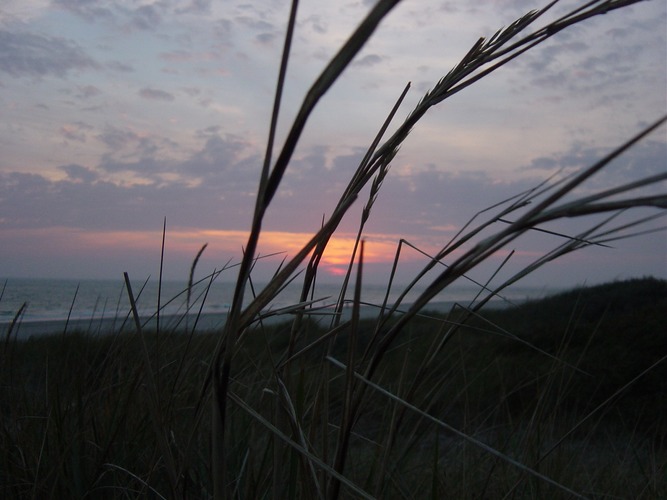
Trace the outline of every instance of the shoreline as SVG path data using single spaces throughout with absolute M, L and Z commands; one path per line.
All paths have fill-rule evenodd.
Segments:
M 128 333 L 136 331 L 133 319 L 115 316 L 106 318 L 72 319 L 68 322 L 64 319 L 32 320 L 21 320 L 15 325 L 11 335 L 12 339 L 24 341 L 34 337 L 63 334 L 82 331 L 99 335 L 104 335 L 123 332 Z M 188 329 L 192 329 L 196 322 L 196 332 L 201 333 L 222 329 L 227 317 L 227 312 L 221 313 L 202 313 L 196 321 L 196 314 L 189 315 L 187 319 Z M 186 318 L 182 315 L 165 315 L 160 317 L 160 330 L 172 332 L 186 332 Z M 423 311 L 431 311 L 444 314 L 450 311 L 457 303 L 453 302 L 434 302 L 426 306 Z M 291 314 L 276 310 L 273 315 L 269 310 L 262 321 L 271 324 L 283 321 L 288 321 Z M 366 319 L 374 317 L 378 312 L 380 306 L 363 305 L 360 310 L 361 318 Z M 156 328 L 157 324 L 155 317 L 141 317 L 142 327 L 149 330 Z M 314 315 L 318 317 L 330 316 L 331 307 L 315 310 Z M 0 322 L 0 335 L 6 336 L 11 322 Z M 487 303 L 486 308 L 507 307 L 500 300 Z M 343 311 L 344 318 L 350 318 L 352 307 L 346 307 Z M 405 304 L 401 311 L 407 310 L 411 304 Z

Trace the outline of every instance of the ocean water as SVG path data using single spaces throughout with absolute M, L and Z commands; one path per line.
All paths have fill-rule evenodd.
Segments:
M 0 323 L 10 323 L 24 304 L 21 321 L 43 321 L 64 320 L 69 316 L 71 320 L 87 320 L 128 316 L 130 309 L 127 291 L 123 280 L 85 280 L 81 281 L 54 279 L 0 279 Z M 195 284 L 190 297 L 191 313 L 218 314 L 227 312 L 232 298 L 234 283 L 213 281 L 211 285 L 208 280 Z M 167 281 L 162 283 L 160 295 L 161 312 L 165 315 L 183 315 L 187 309 L 186 282 Z M 140 316 L 145 317 L 153 315 L 157 309 L 158 287 L 157 280 L 143 281 L 132 280 L 131 284 Z M 433 302 L 450 304 L 456 302 L 467 304 L 477 295 L 478 289 L 470 286 L 453 286 L 436 297 Z M 505 300 L 494 298 L 495 303 L 507 301 L 515 303 L 531 298 L 538 298 L 557 291 L 527 287 L 516 287 L 502 291 Z M 297 304 L 300 292 L 299 284 L 291 284 L 269 306 L 272 310 Z M 315 299 L 322 299 L 317 305 L 330 305 L 336 302 L 341 285 L 319 284 L 316 288 Z M 378 285 L 365 285 L 362 294 L 362 301 L 373 304 L 382 304 L 387 287 Z M 404 304 L 413 301 L 424 288 L 420 287 L 413 290 L 406 298 Z M 404 287 L 394 286 L 390 298 L 395 300 Z M 249 289 L 246 295 L 246 304 L 250 300 L 252 293 Z M 347 298 L 352 297 L 352 291 L 348 289 Z M 262 284 L 256 286 L 257 290 L 261 290 Z

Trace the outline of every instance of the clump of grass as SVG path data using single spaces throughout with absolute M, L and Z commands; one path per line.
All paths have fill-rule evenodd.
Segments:
M 206 335 L 175 335 L 147 332 L 135 313 L 137 335 L 94 338 L 90 335 L 72 335 L 13 345 L 11 370 L 5 370 L 7 400 L 16 402 L 3 410 L 5 491 L 18 498 L 32 496 L 139 495 L 229 498 L 401 498 L 453 496 L 459 498 L 565 498 L 610 495 L 652 499 L 666 493 L 665 421 L 646 427 L 646 417 L 655 410 L 638 390 L 632 412 L 616 403 L 639 383 L 664 397 L 664 340 L 650 336 L 661 306 L 649 301 L 607 324 L 608 311 L 597 306 L 591 316 L 569 297 L 566 324 L 541 323 L 546 307 L 555 307 L 562 298 L 519 309 L 490 313 L 481 310 L 490 299 L 541 266 L 568 253 L 656 229 L 650 224 L 665 213 L 667 194 L 641 195 L 640 188 L 660 186 L 667 174 L 641 178 L 587 195 L 577 195 L 575 190 L 667 120 L 663 117 L 592 165 L 565 178 L 551 178 L 534 188 L 481 211 L 434 255 L 394 301 L 389 301 L 401 253 L 412 244 L 401 239 L 387 286 L 387 298 L 371 321 L 361 318 L 364 255 L 363 234 L 397 150 L 428 110 L 570 26 L 637 2 L 612 0 L 587 2 L 557 20 L 538 26 L 543 16 L 556 2 L 527 14 L 489 38 L 482 38 L 423 98 L 389 138 L 384 137 L 410 85 L 404 89 L 330 215 L 302 249 L 283 262 L 268 285 L 257 289 L 251 278 L 263 222 L 312 110 L 398 1 L 379 0 L 312 85 L 274 160 L 274 143 L 298 2 L 292 2 L 254 215 L 224 330 Z M 555 234 L 560 244 L 502 282 L 497 271 L 479 286 L 479 297 L 443 315 L 424 313 L 431 299 L 526 233 L 560 218 L 583 218 L 598 213 L 607 218 L 572 235 Z M 368 190 L 355 245 L 336 307 L 318 308 L 317 279 L 319 262 L 339 224 L 364 191 Z M 608 341 L 621 323 L 627 330 L 626 346 L 641 347 L 630 371 L 613 352 L 620 340 Z M 301 302 L 278 312 L 265 309 L 293 280 L 301 280 Z M 656 214 L 617 223 L 617 213 L 648 207 Z M 412 304 L 404 304 L 406 294 L 435 274 Z M 196 257 L 185 294 L 188 311 Z M 263 319 L 276 313 L 286 322 L 269 325 Z M 607 370 L 610 358 L 617 360 L 616 373 Z M 253 299 L 245 303 L 246 289 L 252 290 Z
M 284 487 L 285 495 L 312 496 L 329 474 L 342 479 L 345 496 L 363 496 L 357 489 L 376 497 L 453 495 L 460 498 L 501 497 L 508 493 L 520 497 L 569 497 L 542 477 L 527 474 L 522 465 L 585 496 L 606 495 L 654 499 L 665 492 L 667 422 L 661 412 L 665 396 L 666 364 L 660 364 L 616 395 L 617 391 L 654 363 L 666 338 L 658 330 L 652 352 L 641 352 L 641 337 L 663 318 L 667 282 L 647 279 L 606 285 L 507 308 L 482 312 L 458 330 L 431 370 L 424 372 L 422 363 L 447 327 L 458 322 L 458 313 L 425 312 L 405 324 L 403 345 L 389 351 L 373 382 L 351 374 L 368 389 L 349 441 L 347 468 L 342 476 L 328 469 L 318 445 L 334 451 L 347 403 L 341 398 L 351 381 L 344 376 L 350 353 L 349 339 L 344 330 L 329 346 L 326 341 L 298 355 L 290 377 L 297 390 L 289 395 L 285 379 L 276 381 L 275 366 L 283 364 L 293 326 L 291 321 L 257 325 L 248 331 L 235 359 L 238 364 L 230 413 L 230 469 L 235 472 L 236 497 L 257 497 Z M 201 399 L 211 353 L 219 338 L 216 332 L 191 335 L 143 330 L 143 340 L 133 333 L 102 335 L 73 331 L 63 336 L 45 336 L 11 343 L 11 364 L 4 356 L 1 373 L 3 429 L 1 435 L 3 497 L 95 496 L 210 497 L 212 490 L 210 462 L 209 398 Z M 587 321 L 588 309 L 625 298 L 635 306 L 600 317 L 592 329 Z M 327 320 L 302 320 L 303 344 L 312 344 L 331 331 Z M 156 426 L 149 405 L 154 403 L 142 343 L 150 353 L 161 424 Z M 359 353 L 368 347 L 376 322 L 366 318 L 357 324 Z M 634 356 L 632 364 L 608 355 L 614 346 Z M 541 311 L 561 310 L 560 320 L 543 325 Z M 604 360 L 617 368 L 614 381 L 605 372 Z M 171 464 L 163 458 L 165 444 L 173 458 Z M 298 456 L 306 456 L 312 465 L 300 463 Z M 614 345 L 602 341 L 615 334 Z M 629 325 L 619 333 L 617 324 Z M 511 332 L 524 343 L 504 334 Z

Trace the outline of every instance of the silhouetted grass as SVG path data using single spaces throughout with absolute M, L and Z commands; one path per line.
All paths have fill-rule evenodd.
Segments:
M 667 282 L 648 278 L 580 289 L 503 310 L 490 310 L 461 329 L 413 398 L 430 414 L 528 465 L 582 493 L 630 498 L 656 498 L 667 492 L 667 405 L 667 364 L 663 363 L 635 382 L 569 435 L 571 429 L 623 385 L 667 353 L 667 334 L 664 329 Z M 7 345 L 2 362 L 2 496 L 15 498 L 157 496 L 150 488 L 169 498 L 170 480 L 147 408 L 147 384 L 141 340 L 136 334 L 96 335 L 77 332 L 59 336 L 40 337 Z M 390 448 L 381 495 L 421 497 L 417 492 L 440 491 L 459 498 L 500 497 L 515 485 L 518 497 L 559 496 L 553 487 L 529 480 L 518 470 L 444 429 L 435 429 L 423 417 L 407 412 Z M 144 333 L 150 353 L 160 353 L 151 362 L 161 402 L 161 421 L 179 472 L 179 487 L 186 497 L 207 497 L 211 492 L 208 430 L 197 410 L 217 335 L 213 332 L 193 335 Z M 291 322 L 255 328 L 236 359 L 235 395 L 258 411 L 270 413 L 281 407 L 267 382 L 273 377 L 274 356 L 288 346 Z M 396 407 L 379 394 L 368 393 L 350 443 L 349 479 L 371 490 L 375 489 L 386 438 L 397 417 Z M 231 414 L 233 468 L 239 471 L 239 497 L 253 498 L 270 488 L 273 456 L 281 443 L 239 409 Z M 444 324 L 457 321 L 457 311 L 447 314 L 432 312 L 413 318 L 405 327 L 405 348 L 389 352 L 386 367 L 377 377 L 376 384 L 402 397 Z M 331 347 L 316 347 L 301 357 L 291 376 L 299 378 L 300 388 L 291 410 L 304 422 L 315 416 L 324 356 L 344 358 L 348 339 L 339 338 Z M 297 348 L 326 333 L 327 326 L 306 320 Z M 372 336 L 375 321 L 361 320 L 358 330 L 359 348 L 363 349 Z M 556 357 L 552 358 L 501 334 L 506 329 Z M 333 396 L 328 404 L 332 422 L 343 412 L 343 401 Z M 344 394 L 336 387 L 346 382 L 335 376 L 330 379 L 330 394 Z M 302 430 L 309 439 L 321 429 L 315 420 Z M 545 458 L 540 458 L 565 434 L 566 438 Z M 310 495 L 297 481 L 295 495 Z

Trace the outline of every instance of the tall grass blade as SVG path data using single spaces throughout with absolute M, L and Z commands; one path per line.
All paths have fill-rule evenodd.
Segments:
M 190 308 L 191 300 L 191 294 L 193 285 L 194 277 L 195 270 L 199 260 L 207 247 L 209 243 L 205 243 L 200 249 L 196 255 L 191 265 L 188 279 L 188 283 L 186 299 L 186 332 L 188 329 L 188 320 Z
M 294 441 L 277 428 L 269 421 L 251 407 L 246 404 L 244 400 L 233 392 L 229 392 L 227 397 L 261 424 L 275 436 L 299 453 L 305 456 L 324 471 L 328 475 L 334 478 L 347 487 L 354 493 L 362 498 L 371 500 L 374 498 L 349 480 L 343 475 L 339 473 L 326 463 Z
M 79 291 L 80 283 L 77 283 L 77 286 L 74 293 L 68 312 L 65 324 L 63 330 L 63 336 L 66 334 L 70 320 L 72 311 Z
M 467 441 L 488 453 L 497 457 L 517 468 L 577 498 L 585 499 L 586 497 L 530 468 L 469 435 L 464 433 L 442 421 L 432 416 L 383 388 L 372 382 L 359 373 L 355 372 L 355 377 L 366 386 L 373 389 L 388 398 L 415 412 L 427 420 L 435 424 Z M 328 355 L 326 359 L 334 365 L 343 370 L 348 370 L 347 366 Z
M 5 336 L 5 349 L 6 351 L 10 343 L 12 333 L 19 323 L 21 317 L 28 306 L 28 302 L 24 302 L 19 308 L 12 319 L 8 327 L 7 332 Z
M 166 235 L 166 217 L 164 217 L 163 222 L 162 240 L 161 245 L 160 263 L 158 281 L 157 305 L 156 312 L 156 331 L 159 336 L 160 330 L 160 318 L 161 306 L 162 284 L 163 275 L 164 259 L 164 255 Z M 158 349 L 159 343 L 156 342 L 156 349 Z
M 357 338 L 359 326 L 360 308 L 363 270 L 364 243 L 362 239 L 360 250 L 355 287 L 355 293 L 352 312 L 352 317 L 349 328 L 348 339 L 347 367 L 343 395 L 343 404 L 342 417 L 334 463 L 334 469 L 340 473 L 344 472 L 346 460 L 348 456 L 349 441 L 354 422 L 353 399 L 355 391 L 354 368 L 357 346 Z M 330 489 L 329 498 L 334 499 L 338 498 L 340 490 L 340 482 L 333 479 Z

